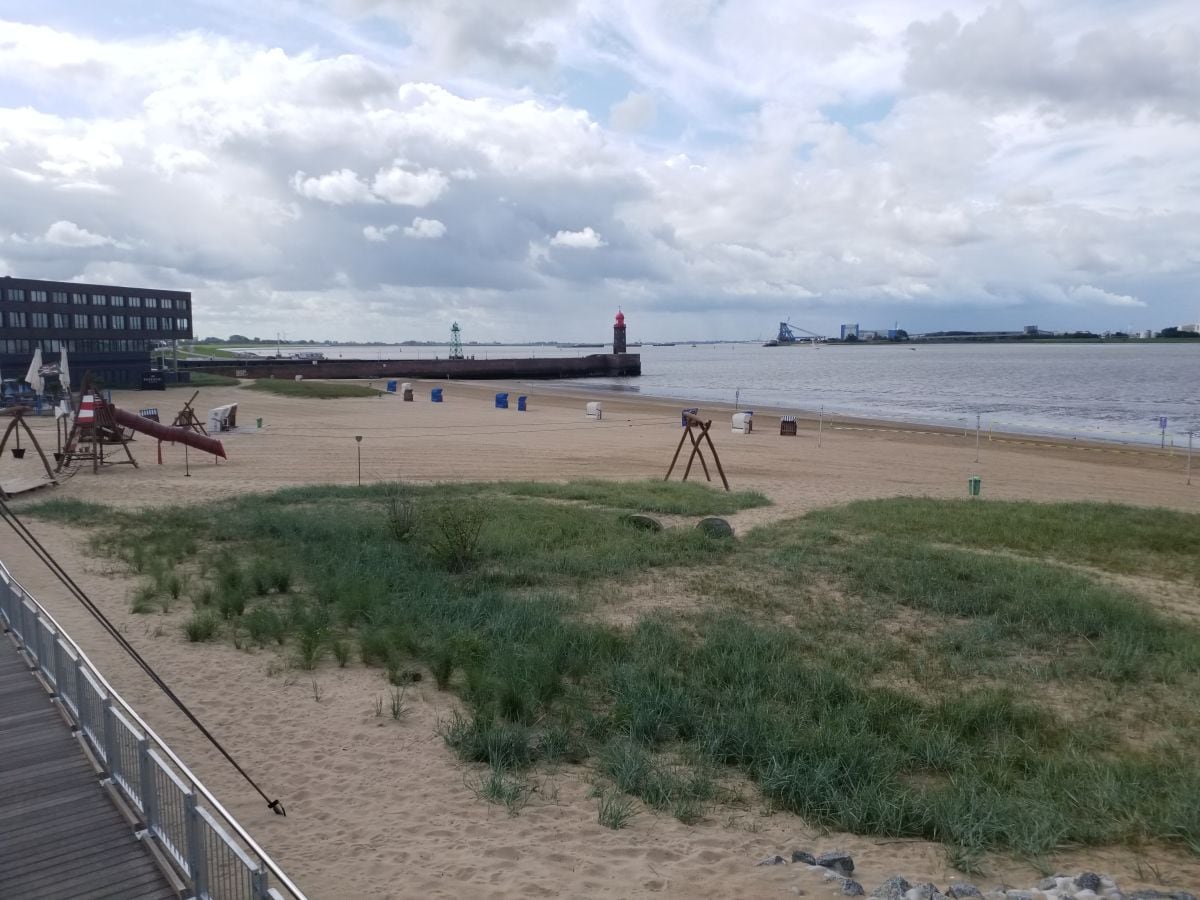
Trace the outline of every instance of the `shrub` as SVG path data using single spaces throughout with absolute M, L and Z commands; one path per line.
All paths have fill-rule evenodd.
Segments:
M 193 642 L 203 642 L 211 640 L 217 635 L 220 627 L 220 620 L 211 610 L 197 611 L 184 625 L 184 631 L 188 641 Z

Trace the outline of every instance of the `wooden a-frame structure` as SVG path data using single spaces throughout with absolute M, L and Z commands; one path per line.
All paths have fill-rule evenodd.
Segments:
M 712 420 L 703 421 L 697 416 L 689 412 L 684 412 L 682 417 L 684 425 L 682 434 L 664 481 L 669 480 L 685 443 L 690 439 L 693 448 L 685 468 L 682 480 L 687 481 L 694 461 L 698 458 L 707 480 L 712 481 L 701 446 L 702 440 L 707 442 L 715 465 L 726 491 L 730 492 L 730 487 L 720 462 L 718 454 L 709 434 Z
M 190 399 L 185 401 L 183 409 L 177 414 L 171 424 L 174 427 L 179 427 L 188 429 L 204 435 L 208 435 L 204 425 L 197 416 L 192 406 L 200 391 L 195 391 Z
M 62 472 L 70 464 L 91 460 L 93 473 L 98 473 L 101 466 L 123 464 L 129 464 L 137 468 L 138 464 L 128 446 L 132 439 L 115 420 L 111 407 L 98 392 L 92 389 L 91 372 L 84 378 L 76 413 L 64 443 L 62 456 L 56 470 Z M 126 459 L 105 458 L 105 447 L 119 446 L 126 454 Z
M 0 456 L 4 451 L 11 436 L 15 440 L 13 449 L 15 458 L 23 458 L 25 448 L 21 447 L 20 433 L 22 428 L 28 437 L 28 442 L 36 451 L 45 471 L 46 482 L 24 482 L 7 490 L 0 484 L 0 498 L 7 499 L 13 494 L 41 486 L 57 483 L 53 470 L 35 434 L 24 420 L 25 408 L 18 406 L 8 410 L 3 410 L 0 414 L 12 418 L 0 439 Z

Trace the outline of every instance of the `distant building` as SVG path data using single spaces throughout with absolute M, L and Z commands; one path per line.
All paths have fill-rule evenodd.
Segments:
M 842 324 L 840 328 L 840 336 L 841 340 L 846 340 L 847 338 L 853 336 L 856 340 L 859 336 L 859 325 L 855 323 L 853 324 Z
M 76 385 L 89 370 L 106 386 L 138 386 L 143 372 L 151 368 L 151 353 L 158 343 L 192 339 L 191 292 L 14 278 L 6 275 L 0 279 L 0 371 L 7 377 L 21 377 L 27 370 L 34 350 L 40 348 L 46 361 L 51 362 L 64 346 L 68 351 L 70 368 Z
M 1200 333 L 1200 323 L 1195 324 L 1186 324 L 1179 326 L 1179 331 L 1191 333 Z
M 1026 325 L 1023 329 L 1023 333 L 1027 335 L 1039 335 L 1039 327 L 1036 325 Z
M 1148 340 L 1153 338 L 1153 331 L 1150 329 L 1144 329 L 1140 334 L 1141 338 Z

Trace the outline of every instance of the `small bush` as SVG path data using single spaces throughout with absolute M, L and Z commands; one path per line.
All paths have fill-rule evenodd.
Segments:
M 531 788 L 526 782 L 509 774 L 503 768 L 493 767 L 487 775 L 481 776 L 476 793 L 491 803 L 503 805 L 510 816 L 516 816 L 526 804 L 531 793 Z
M 220 620 L 211 610 L 197 611 L 184 625 L 184 631 L 188 641 L 193 642 L 203 642 L 212 640 L 218 633 L 220 626 Z
M 343 668 L 347 666 L 349 662 L 351 653 L 351 647 L 350 642 L 343 638 L 338 638 L 333 641 L 331 647 L 334 656 L 339 666 Z
M 389 534 L 399 543 L 406 542 L 414 532 L 418 523 L 418 509 L 416 496 L 399 485 L 389 485 L 385 490 L 386 516 Z
M 430 541 L 430 549 L 436 559 L 450 571 L 464 571 L 472 567 L 478 560 L 480 541 L 483 529 L 491 517 L 491 507 L 487 504 L 476 499 L 449 503 L 431 510 L 428 516 L 433 532 Z
M 287 632 L 287 625 L 276 609 L 266 605 L 257 605 L 242 617 L 242 622 L 251 640 L 260 646 L 264 646 L 270 642 L 283 643 Z
M 158 605 L 158 593 L 154 583 L 144 583 L 133 592 L 130 602 L 130 610 L 136 614 L 147 614 L 153 612 Z
M 634 801 L 615 791 L 607 791 L 599 794 L 598 805 L 598 822 L 603 826 L 614 830 L 618 830 L 626 826 L 635 815 Z

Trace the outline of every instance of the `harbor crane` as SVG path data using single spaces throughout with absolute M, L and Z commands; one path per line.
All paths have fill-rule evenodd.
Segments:
M 775 346 L 799 343 L 803 340 L 808 340 L 814 343 L 825 340 L 825 336 L 801 327 L 793 325 L 788 321 L 779 322 L 778 336 L 773 340 L 768 342 L 763 346 Z M 810 337 L 801 339 L 795 332 L 801 332 Z

